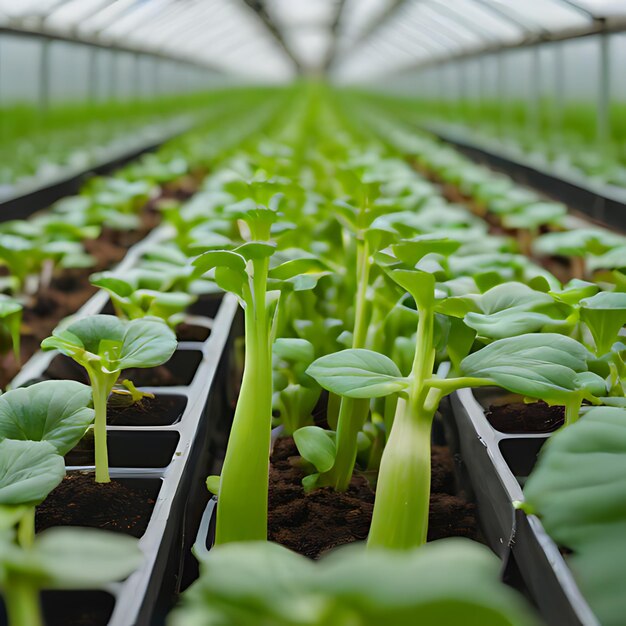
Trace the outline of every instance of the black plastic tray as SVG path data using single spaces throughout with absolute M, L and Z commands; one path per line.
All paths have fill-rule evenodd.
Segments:
M 509 569 L 517 568 L 530 595 L 548 624 L 552 626 L 597 626 L 599 623 L 577 586 L 572 574 L 557 546 L 547 534 L 537 516 L 528 516 L 514 507 L 513 502 L 523 500 L 522 483 L 534 466 L 538 452 L 550 434 L 504 434 L 493 428 L 485 416 L 483 408 L 470 389 L 463 389 L 450 396 L 450 411 L 446 412 L 446 425 L 460 452 L 476 501 L 482 529 L 490 546 L 503 560 Z
M 125 581 L 89 591 L 47 591 L 42 594 L 44 610 L 48 607 L 71 611 L 77 606 L 86 606 L 100 610 L 109 626 L 148 626 L 162 619 L 176 593 L 183 564 L 182 555 L 190 550 L 193 537 L 209 495 L 204 484 L 212 454 L 221 455 L 225 444 L 224 422 L 228 423 L 225 391 L 230 368 L 229 362 L 238 304 L 233 295 L 201 298 L 194 306 L 194 322 L 208 326 L 212 330 L 205 342 L 181 342 L 170 362 L 176 371 L 186 376 L 188 384 L 167 387 L 139 386 L 141 390 L 161 395 L 173 395 L 186 399 L 183 414 L 170 424 L 158 426 L 107 426 L 111 477 L 145 485 L 156 492 L 155 507 L 139 544 L 145 556 L 142 566 Z M 38 352 L 27 362 L 11 384 L 12 389 L 37 380 L 54 378 L 49 369 L 60 356 L 53 352 Z M 167 229 L 160 228 L 131 249 L 118 269 L 132 267 L 145 247 L 167 237 Z M 94 295 L 73 317 L 77 319 L 100 312 L 108 305 L 106 293 L 101 292 Z M 93 465 L 67 465 L 68 469 L 93 471 Z M 0 622 L 2 626 L 3 612 L 0 598 Z

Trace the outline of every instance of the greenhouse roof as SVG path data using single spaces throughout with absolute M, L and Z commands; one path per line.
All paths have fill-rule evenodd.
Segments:
M 626 24 L 626 2 L 622 0 L 185 0 L 6 0 L 0 0 L 0 27 L 21 32 L 35 32 L 50 36 L 171 57 L 258 79 L 287 79 L 299 71 L 318 71 L 329 68 L 341 80 L 361 80 L 454 57 L 517 46 L 539 41 L 570 38 L 601 31 L 623 29 Z

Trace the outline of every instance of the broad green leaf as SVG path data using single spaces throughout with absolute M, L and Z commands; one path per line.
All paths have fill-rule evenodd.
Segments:
M 392 269 L 387 271 L 388 275 L 398 284 L 406 290 L 412 296 L 419 307 L 430 308 L 434 306 L 435 296 L 435 278 L 432 274 L 416 270 Z
M 293 437 L 299 452 L 302 457 L 314 465 L 318 472 L 322 473 L 330 470 L 335 463 L 336 449 L 334 437 L 334 433 L 316 426 L 306 426 L 295 431 Z
M 276 244 L 262 241 L 253 241 L 242 244 L 233 251 L 242 256 L 247 260 L 260 259 L 271 257 L 276 250 Z
M 577 304 L 581 299 L 588 298 L 596 294 L 600 290 L 597 284 L 577 279 L 572 279 L 561 289 L 553 290 L 548 293 L 558 300 L 571 305 Z
M 246 269 L 246 259 L 242 255 L 232 251 L 224 250 L 211 250 L 197 257 L 191 264 L 201 272 L 205 273 L 214 268 L 219 267 L 227 267 L 234 271 L 245 273 Z
M 597 228 L 579 228 L 571 230 L 545 234 L 537 238 L 532 246 L 536 254 L 571 256 L 583 256 L 587 254 L 601 254 L 617 246 L 624 245 L 625 241 L 624 237 L 610 231 Z
M 572 551 L 567 560 L 578 582 L 579 586 L 601 623 L 606 626 L 621 626 L 626 610 L 626 596 L 623 589 L 623 582 L 626 577 L 626 561 L 622 556 L 626 551 L 626 480 L 626 408 L 598 407 L 590 410 L 578 421 L 553 435 L 542 450 L 538 463 L 526 483 L 524 490 L 525 503 L 522 508 L 539 515 L 547 531 L 556 542 Z
M 517 593 L 499 582 L 499 562 L 486 547 L 464 539 L 446 539 L 430 543 L 416 550 L 405 552 L 367 550 L 361 545 L 345 546 L 315 563 L 279 545 L 267 542 L 225 545 L 214 548 L 202 563 L 200 578 L 184 596 L 182 604 L 170 617 L 169 626 L 236 626 L 240 624 L 271 624 L 275 626 L 323 626 L 352 624 L 362 626 L 434 624 L 462 624 L 466 626 L 528 626 L 536 623 L 533 615 Z
M 116 369 L 124 369 L 136 367 L 144 368 L 155 367 L 167 361 L 173 354 L 177 346 L 177 341 L 174 332 L 161 321 L 144 318 L 131 321 L 126 326 Z
M 65 475 L 65 466 L 63 457 L 59 455 L 53 445 L 44 441 L 21 441 L 5 439 L 0 442 L 0 505 L 35 505 L 43 501 L 52 490 L 59 484 Z
M 596 346 L 596 351 L 599 356 L 610 352 L 612 345 L 617 341 L 619 332 L 626 323 L 626 293 L 604 291 L 580 301 L 580 312 L 581 318 L 588 326 L 593 336 Z
M 83 364 L 88 357 L 85 352 L 95 355 L 99 354 L 101 341 L 114 342 L 119 342 L 123 340 L 125 325 L 123 321 L 114 316 L 108 315 L 93 315 L 66 325 L 62 325 L 53 331 L 53 335 L 41 343 L 43 350 L 56 349 Z
M 94 418 L 94 410 L 88 407 L 91 403 L 91 388 L 75 381 L 44 381 L 27 387 L 8 391 L 0 397 L 0 439 L 28 440 L 33 441 L 45 441 L 53 445 L 59 455 L 63 456 L 73 448 L 83 436 Z
M 127 297 L 133 294 L 134 288 L 130 283 L 120 278 L 114 276 L 107 272 L 94 274 L 89 278 L 92 285 L 105 289 L 122 297 Z
M 315 352 L 313 344 L 305 339 L 293 338 L 279 338 L 274 342 L 272 350 L 279 358 L 288 361 L 310 363 L 315 359 Z
M 461 243 L 449 238 L 442 238 L 436 234 L 431 234 L 421 235 L 409 240 L 404 240 L 391 246 L 394 253 L 399 260 L 413 267 L 427 254 L 435 253 L 443 255 L 448 255 L 453 253 L 460 247 Z
M 563 328 L 574 323 L 567 319 L 573 310 L 567 305 L 556 301 L 548 294 L 534 290 L 521 283 L 509 282 L 492 288 L 480 296 L 473 298 L 482 312 L 469 312 L 464 318 L 465 323 L 476 331 L 480 336 L 492 339 L 498 339 L 537 331 Z
M 404 390 L 408 387 L 408 381 L 402 376 L 400 371 L 393 361 L 384 355 L 366 349 L 347 349 L 318 359 L 308 368 L 306 373 L 317 381 L 322 387 L 339 395 L 354 398 L 371 398 L 384 396 Z
M 461 369 L 464 375 L 472 377 L 482 378 L 515 393 L 554 402 L 565 403 L 572 393 L 581 389 L 575 374 L 588 371 L 587 360 L 593 357 L 583 345 L 573 339 L 562 335 L 550 333 L 540 334 L 526 334 L 498 340 L 465 358 L 461 363 Z
M 519 210 L 505 215 L 502 220 L 505 227 L 510 228 L 536 229 L 543 225 L 552 224 L 560 224 L 563 218 L 567 213 L 567 207 L 562 204 L 554 202 L 536 202 L 525 206 Z
M 155 318 L 143 318 L 130 321 L 122 320 L 110 315 L 94 315 L 55 329 L 52 336 L 42 342 L 43 350 L 56 349 L 71 357 L 84 366 L 93 366 L 97 361 L 104 373 L 113 373 L 125 368 L 138 367 L 154 367 L 163 363 L 170 358 L 177 346 L 176 336 L 163 321 Z
M 50 528 L 36 536 L 31 556 L 47 577 L 46 587 L 54 589 L 91 589 L 107 583 L 122 580 L 139 567 L 144 557 L 135 538 L 127 535 L 101 530 L 82 528 L 61 528 Z
M 315 274 L 328 271 L 328 267 L 324 262 L 313 256 L 305 255 L 298 258 L 288 260 L 269 270 L 269 278 L 273 279 L 286 280 L 305 274 Z

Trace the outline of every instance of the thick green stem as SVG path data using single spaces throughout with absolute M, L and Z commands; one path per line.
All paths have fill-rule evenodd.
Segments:
M 253 302 L 248 302 L 245 311 L 246 352 L 243 378 L 220 480 L 216 536 L 216 545 L 240 541 L 258 541 L 267 539 L 268 482 L 272 408 L 272 369 L 269 322 L 267 318 L 265 301 L 267 274 L 267 263 L 258 262 L 255 266 L 255 275 L 253 281 Z
M 368 539 L 368 547 L 400 549 L 408 549 L 425 544 L 427 535 L 430 494 L 430 481 L 431 469 L 430 462 L 432 414 L 420 412 L 415 413 L 407 400 L 400 397 L 392 431 L 382 456 L 378 478 L 372 522 Z
M 369 400 L 358 400 L 342 397 L 337 422 L 336 453 L 334 466 L 320 478 L 320 484 L 331 485 L 338 491 L 345 491 L 349 486 L 356 460 L 357 450 L 357 437 L 367 418 L 369 407 Z M 355 303 L 355 318 L 352 347 L 361 348 L 365 346 L 368 328 L 367 303 L 367 294 L 371 265 L 371 261 L 369 257 L 369 247 L 366 240 L 358 241 L 357 270 L 357 291 Z
M 369 399 L 360 399 L 342 398 L 337 430 L 336 443 L 337 452 L 334 466 L 320 478 L 320 484 L 333 486 L 336 491 L 346 491 L 350 483 L 356 460 L 358 435 L 363 426 L 369 410 Z
M 35 537 L 35 507 L 31 507 L 20 520 L 18 524 L 17 537 L 18 544 L 25 549 L 32 547 Z
M 433 309 L 420 307 L 417 333 L 416 352 L 410 377 L 411 381 L 407 398 L 399 398 L 392 428 L 381 460 L 372 523 L 368 540 L 368 547 L 382 547 L 398 549 L 409 549 L 424 544 L 427 538 L 431 474 L 430 458 L 431 452 L 431 428 L 438 402 L 434 401 L 439 395 L 438 391 L 431 395 L 431 389 L 425 382 L 432 377 L 436 352 L 433 347 L 434 313 Z
M 353 348 L 364 348 L 366 342 L 369 323 L 368 322 L 367 309 L 368 308 L 367 295 L 371 266 L 371 262 L 369 254 L 369 247 L 366 239 L 358 243 L 357 272 L 357 290 L 355 304 L 355 319 L 353 331 Z
M 117 377 L 117 375 L 108 376 L 108 380 L 104 380 L 98 376 L 90 374 L 93 402 L 95 414 L 94 423 L 95 476 L 96 483 L 106 483 L 110 482 L 107 442 L 107 403 L 109 395 Z
M 566 403 L 565 408 L 565 421 L 564 426 L 566 427 L 576 422 L 579 418 L 580 410 L 582 403 L 582 396 L 576 394 L 570 401 Z
M 327 420 L 331 428 L 335 431 L 338 424 L 338 417 L 341 404 L 341 397 L 336 394 L 329 392 L 328 400 L 327 413 Z
M 18 574 L 9 576 L 4 586 L 3 595 L 5 603 L 9 626 L 43 626 L 38 589 L 33 586 L 30 581 Z

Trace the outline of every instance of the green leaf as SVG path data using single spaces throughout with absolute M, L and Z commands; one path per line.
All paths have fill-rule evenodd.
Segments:
M 295 431 L 293 437 L 301 456 L 306 460 L 313 464 L 319 473 L 323 473 L 329 471 L 334 465 L 336 453 L 336 448 L 333 433 L 316 426 L 306 426 Z
M 174 332 L 161 321 L 144 318 L 130 321 L 126 326 L 116 370 L 136 367 L 143 368 L 155 367 L 167 361 L 173 354 L 177 346 L 177 341 Z
M 250 241 L 252 242 L 247 242 L 238 247 L 233 251 L 242 256 L 247 260 L 260 259 L 271 257 L 276 250 L 276 244 L 262 241 Z
M 482 312 L 469 312 L 464 318 L 465 323 L 476 331 L 479 336 L 497 339 L 548 329 L 556 330 L 574 324 L 567 319 L 573 310 L 568 305 L 556 302 L 551 295 L 531 289 L 522 283 L 509 282 L 495 287 L 474 299 Z
M 430 308 L 434 306 L 435 296 L 435 278 L 432 274 L 416 270 L 393 269 L 388 271 L 388 275 L 398 284 L 410 293 L 419 307 Z
M 52 444 L 44 441 L 20 441 L 5 439 L 0 442 L 0 505 L 35 505 L 43 501 L 52 490 L 59 484 L 65 475 L 65 466 L 63 457 L 58 454 Z
M 596 351 L 598 355 L 606 354 L 610 351 L 612 346 L 618 339 L 618 333 L 626 323 L 626 293 L 612 292 L 601 292 L 593 296 L 580 301 L 580 310 L 581 318 L 587 325 L 593 336 L 596 346 Z
M 224 250 L 211 250 L 197 257 L 192 263 L 201 273 L 205 273 L 214 268 L 219 267 L 227 267 L 234 271 L 245 273 L 246 269 L 246 260 L 242 255 L 232 251 Z
M 327 271 L 328 267 L 324 262 L 314 257 L 305 256 L 303 257 L 289 260 L 269 270 L 269 278 L 274 279 L 285 280 L 305 274 L 314 274 Z
M 273 345 L 273 353 L 281 359 L 288 361 L 302 363 L 311 363 L 315 357 L 315 350 L 313 344 L 305 339 L 293 338 L 278 338 Z
M 313 626 L 356 624 L 363 626 L 433 624 L 462 624 L 466 626 L 528 626 L 536 623 L 533 615 L 517 593 L 499 582 L 499 561 L 487 548 L 469 540 L 455 538 L 432 542 L 416 550 L 404 552 L 367 550 L 361 545 L 346 546 L 314 562 L 277 544 L 265 542 L 232 543 L 214 548 L 202 563 L 200 579 L 184 594 L 182 605 L 174 611 L 168 626 L 267 624 L 275 626 L 291 626 L 298 624 Z
M 63 456 L 73 448 L 83 436 L 94 418 L 94 410 L 89 407 L 91 400 L 91 388 L 75 381 L 44 381 L 30 386 L 9 391 L 0 397 L 0 439 L 28 440 L 33 441 L 46 441 L 54 446 L 58 454 Z
M 413 267 L 427 254 L 435 253 L 447 256 L 453 253 L 461 246 L 461 242 L 446 238 L 442 238 L 436 234 L 428 234 L 426 235 L 421 235 L 409 240 L 404 240 L 396 244 L 392 244 L 392 249 L 397 258 L 403 262 Z
M 498 340 L 465 358 L 461 363 L 461 369 L 465 376 L 482 378 L 515 393 L 534 398 L 557 402 L 564 404 L 573 392 L 581 390 L 575 374 L 588 371 L 587 360 L 593 358 L 586 348 L 573 339 L 562 335 L 550 333 L 540 334 L 526 334 Z
M 110 315 L 94 315 L 64 326 L 59 327 L 53 331 L 53 335 L 42 342 L 43 350 L 56 349 L 72 358 L 82 365 L 92 367 L 98 362 L 103 373 L 113 373 L 126 368 L 137 367 L 145 368 L 158 366 L 168 360 L 176 349 L 177 343 L 175 333 L 161 320 L 147 317 L 130 321 L 122 320 Z
M 402 377 L 401 372 L 392 360 L 379 353 L 363 349 L 347 349 L 318 359 L 308 368 L 306 373 L 317 381 L 322 387 L 339 395 L 354 398 L 368 398 L 381 397 L 404 390 L 408 387 L 408 381 Z
M 121 297 L 127 297 L 133 294 L 134 288 L 130 283 L 122 279 L 112 275 L 108 272 L 104 272 L 90 275 L 90 281 L 92 285 L 99 287 L 115 294 Z
M 140 565 L 144 557 L 135 538 L 119 533 L 83 528 L 61 528 L 48 529 L 37 535 L 32 550 L 32 556 L 48 578 L 46 588 L 61 589 L 91 589 L 104 584 L 124 579 Z
M 215 495 L 219 495 L 220 484 L 221 478 L 219 475 L 212 475 L 207 477 L 206 482 L 206 486 L 208 490 Z
M 626 482 L 624 478 L 626 471 L 626 408 L 598 407 L 588 411 L 582 419 L 554 434 L 543 448 L 537 465 L 527 481 L 524 489 L 525 503 L 522 507 L 539 515 L 547 531 L 557 543 L 574 551 L 567 559 L 581 589 L 601 623 L 607 626 L 620 626 L 626 613 L 626 596 L 623 591 L 623 582 L 626 577 L 626 561 L 621 557 L 626 551 Z

